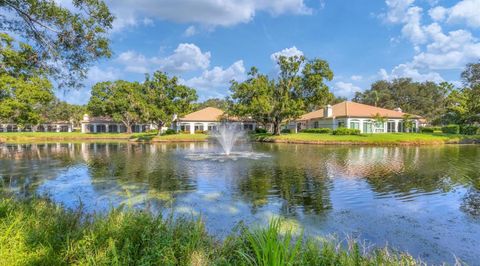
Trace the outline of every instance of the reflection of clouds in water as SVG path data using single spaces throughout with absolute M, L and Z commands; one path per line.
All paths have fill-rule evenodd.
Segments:
M 184 157 L 186 158 L 193 161 L 202 161 L 204 160 L 220 162 L 232 161 L 236 161 L 240 159 L 247 159 L 256 160 L 264 158 L 270 158 L 271 156 L 267 154 L 263 153 L 253 152 L 233 152 L 228 155 L 226 155 L 222 153 L 194 153 L 188 154 Z

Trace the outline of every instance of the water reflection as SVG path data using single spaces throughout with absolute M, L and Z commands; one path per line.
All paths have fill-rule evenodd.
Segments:
M 22 197 L 43 194 L 68 207 L 77 207 L 82 201 L 87 211 L 102 211 L 124 204 L 157 212 L 185 215 L 202 215 L 211 231 L 220 236 L 225 235 L 239 221 L 263 223 L 272 216 L 285 216 L 297 227 L 312 235 L 330 233 L 355 235 L 380 245 L 389 244 L 422 257 L 429 262 L 453 261 L 452 253 L 470 263 L 480 260 L 480 255 L 470 249 L 480 246 L 480 148 L 476 146 L 406 147 L 344 147 L 266 144 L 244 145 L 238 149 L 243 156 L 238 156 L 233 160 L 218 160 L 214 155 L 221 149 L 212 143 L 147 144 L 125 143 L 86 143 L 9 144 L 0 146 L 0 186 Z

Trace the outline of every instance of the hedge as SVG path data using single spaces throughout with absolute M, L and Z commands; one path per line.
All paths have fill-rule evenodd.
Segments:
M 467 135 L 475 135 L 480 134 L 480 127 L 478 126 L 473 126 L 465 125 L 460 128 L 460 134 Z
M 360 135 L 361 133 L 362 132 L 358 129 L 340 128 L 337 129 L 333 131 L 333 135 Z
M 444 126 L 441 128 L 442 132 L 442 133 L 451 134 L 458 134 L 460 133 L 460 129 L 459 125 L 446 125 L 448 126 Z
M 262 134 L 268 133 L 267 132 L 267 130 L 263 128 L 255 128 L 255 133 Z
M 330 134 L 332 133 L 332 129 L 328 128 L 308 128 L 310 129 L 305 129 L 301 130 L 301 132 L 305 133 L 309 133 L 326 134 Z
M 163 133 L 166 135 L 170 135 L 177 134 L 176 130 L 172 129 L 168 129 Z
M 286 128 L 284 129 L 283 130 L 282 128 L 281 133 L 285 134 L 289 134 L 292 133 L 290 129 Z

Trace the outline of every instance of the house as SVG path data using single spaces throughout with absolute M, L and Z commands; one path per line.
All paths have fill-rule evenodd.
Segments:
M 54 122 L 47 122 L 34 126 L 28 125 L 21 128 L 16 124 L 12 123 L 4 124 L 0 124 L 0 132 L 73 132 L 73 126 L 72 122 L 68 121 L 56 121 Z
M 185 132 L 189 132 L 190 134 L 194 134 L 199 131 L 215 131 L 222 122 L 227 121 L 236 124 L 245 130 L 254 130 L 256 125 L 255 121 L 240 120 L 236 118 L 224 118 L 224 111 L 220 109 L 212 107 L 208 107 L 188 114 L 183 117 L 175 119 L 172 128 L 178 131 Z
M 346 101 L 333 105 L 328 105 L 322 109 L 305 114 L 298 119 L 289 124 L 289 127 L 295 131 L 299 131 L 303 129 L 312 128 L 326 128 L 335 129 L 342 127 L 354 129 L 358 129 L 363 133 L 405 132 L 404 119 L 405 113 L 399 108 L 392 110 L 377 107 L 348 101 Z M 413 124 L 412 131 L 416 132 L 421 124 L 422 117 L 410 114 Z M 384 122 L 380 122 L 374 118 L 380 116 L 384 118 Z
M 112 118 L 108 117 L 91 117 L 87 114 L 85 114 L 81 122 L 81 133 L 123 133 L 128 132 L 126 127 L 123 123 L 115 122 Z M 136 133 L 140 132 L 144 132 L 153 129 L 152 125 L 148 124 L 135 124 L 131 126 L 131 131 Z

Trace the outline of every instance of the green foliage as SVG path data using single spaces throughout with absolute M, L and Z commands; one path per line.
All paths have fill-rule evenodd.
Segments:
M 212 107 L 217 108 L 223 110 L 227 110 L 228 108 L 228 101 L 224 99 L 215 98 L 211 98 L 209 99 L 208 99 L 195 105 L 194 110 L 199 110 L 203 109 L 207 107 Z
M 263 134 L 267 133 L 267 130 L 263 128 L 256 127 L 255 129 L 255 133 L 259 134 Z
M 332 134 L 333 130 L 329 128 L 307 128 L 309 129 L 304 129 L 300 131 L 303 133 L 309 133 L 326 134 Z
M 22 127 L 26 125 L 35 125 L 42 121 L 40 113 L 41 107 L 47 104 L 54 99 L 53 89 L 51 84 L 39 65 L 33 61 L 35 57 L 32 47 L 24 43 L 15 43 L 13 39 L 6 34 L 0 33 L 0 111 L 0 122 L 10 122 L 15 123 Z
M 317 106 L 321 106 L 333 100 L 333 94 L 330 93 L 329 88 L 325 85 L 325 81 L 329 81 L 333 79 L 333 74 L 327 62 L 319 59 L 307 60 L 302 56 L 295 56 L 289 57 L 281 56 L 276 59 L 280 70 L 279 75 L 277 79 L 271 79 L 266 75 L 258 73 L 256 68 L 252 67 L 249 73 L 249 78 L 245 81 L 240 83 L 233 81 L 230 89 L 232 93 L 230 101 L 229 114 L 241 117 L 249 117 L 260 123 L 265 124 L 269 123 L 273 124 L 274 134 L 280 134 L 280 124 L 285 120 L 289 120 L 297 118 L 308 110 Z
M 268 266 L 273 266 L 292 265 L 296 264 L 298 257 L 300 257 L 300 253 L 302 245 L 302 238 L 300 237 L 294 240 L 291 231 L 286 231 L 282 237 L 279 233 L 281 230 L 281 221 L 277 219 L 271 221 L 268 227 L 251 231 L 246 231 L 245 234 L 247 249 L 249 252 L 240 251 L 240 253 L 247 263 L 251 265 Z
M 467 135 L 479 135 L 480 133 L 480 127 L 478 126 L 465 125 L 460 127 L 460 134 Z
M 151 77 L 147 75 L 145 81 L 142 86 L 142 95 L 144 103 L 143 108 L 143 113 L 144 119 L 153 123 L 159 128 L 170 125 L 175 115 L 181 117 L 189 113 L 192 109 L 192 104 L 198 98 L 195 90 L 183 85 L 178 84 L 178 79 L 175 77 L 170 78 L 164 73 L 157 71 Z
M 430 121 L 435 121 L 440 119 L 443 115 L 445 111 L 445 101 L 451 88 L 451 84 L 445 83 L 437 84 L 433 82 L 415 82 L 408 78 L 402 78 L 391 81 L 380 80 L 372 84 L 370 89 L 363 92 L 357 92 L 353 100 L 357 102 L 389 109 L 393 109 L 398 107 L 402 108 L 403 112 L 419 115 L 426 118 Z
M 40 109 L 42 120 L 46 122 L 65 121 L 72 121 L 75 126 L 79 126 L 83 118 L 83 116 L 87 111 L 86 106 L 80 105 L 70 104 L 66 102 L 56 99 L 51 102 L 47 104 L 42 106 Z
M 292 133 L 291 129 L 285 128 L 281 130 L 281 133 L 284 134 L 288 134 Z
M 409 114 L 405 114 L 402 116 L 402 120 L 404 128 L 407 132 L 411 132 L 414 126 L 414 123 L 413 116 Z
M 207 134 L 208 132 L 209 131 L 199 130 L 195 130 L 195 134 Z
M 343 128 L 339 128 L 335 130 L 333 130 L 332 134 L 335 135 L 360 135 L 361 133 L 362 132 L 358 129 Z
M 177 134 L 177 131 L 173 129 L 168 129 L 163 133 L 166 135 L 170 135 Z
M 207 234 L 203 221 L 199 220 L 164 218 L 141 211 L 115 209 L 103 215 L 86 216 L 80 211 L 66 210 L 45 200 L 37 199 L 21 201 L 0 197 L 0 265 L 189 265 L 411 265 L 421 265 L 408 254 L 399 254 L 386 249 L 374 250 L 370 253 L 364 253 L 358 243 L 351 241 L 344 249 L 342 244 L 335 241 L 305 239 L 301 236 L 294 236 L 281 220 L 273 220 L 266 228 L 250 229 L 241 226 L 239 233 L 230 235 L 222 243 Z
M 420 133 L 429 133 L 442 132 L 442 127 L 420 127 Z
M 142 93 L 142 85 L 137 82 L 131 82 L 120 80 L 113 82 L 102 82 L 98 83 L 92 88 L 90 101 L 88 103 L 87 107 L 92 116 L 111 116 L 115 121 L 122 122 L 127 127 L 127 133 L 131 133 L 131 126 L 136 123 L 142 121 L 145 108 L 145 102 Z
M 459 134 L 460 132 L 460 126 L 458 125 L 446 125 L 448 126 L 444 126 L 441 128 L 442 132 L 442 133 L 451 134 Z
M 28 40 L 34 49 L 30 48 L 33 56 L 24 64 L 37 64 L 50 75 L 57 79 L 57 84 L 67 86 L 71 88 L 80 85 L 79 81 L 85 77 L 91 63 L 102 57 L 110 57 L 111 53 L 109 46 L 108 31 L 112 28 L 113 16 L 104 2 L 100 0 L 78 0 L 72 1 L 73 7 L 66 7 L 56 1 L 44 0 L 6 0 L 0 2 L 0 14 L 8 14 L 8 16 L 0 16 L 0 31 L 11 32 Z

